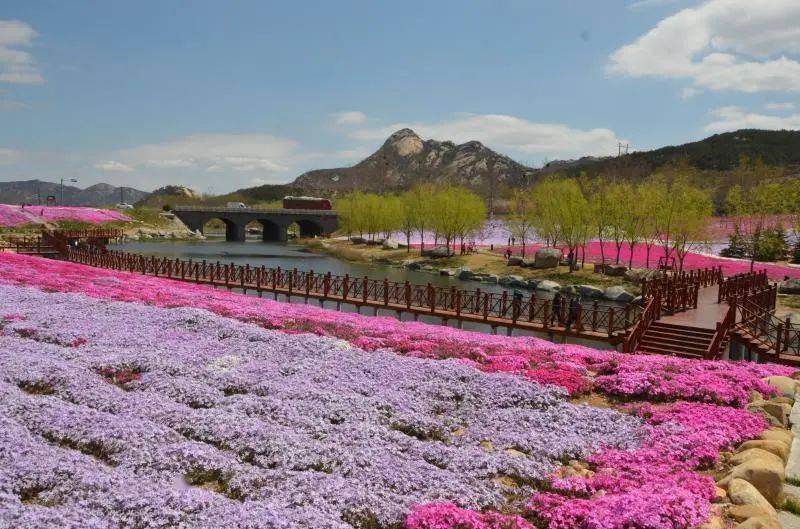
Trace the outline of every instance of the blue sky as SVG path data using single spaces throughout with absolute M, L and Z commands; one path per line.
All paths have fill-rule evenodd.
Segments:
M 740 127 L 800 129 L 800 1 L 709 0 L 704 2 L 671 0 L 459 1 L 216 2 L 106 1 L 102 2 L 3 0 L 0 17 L 0 180 L 78 178 L 81 186 L 104 181 L 147 189 L 178 182 L 205 191 L 222 192 L 245 186 L 289 181 L 306 169 L 350 165 L 376 149 L 393 130 L 409 125 L 425 138 L 479 141 L 524 163 L 538 166 L 544 160 L 616 153 L 618 140 L 640 150 L 684 142 Z

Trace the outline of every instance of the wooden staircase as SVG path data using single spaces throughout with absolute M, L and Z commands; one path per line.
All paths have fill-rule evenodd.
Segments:
M 644 333 L 638 347 L 639 351 L 647 353 L 688 358 L 704 358 L 711 344 L 715 334 L 714 330 L 668 323 L 661 321 L 654 321 Z M 727 345 L 727 339 L 720 344 L 720 350 L 724 350 Z

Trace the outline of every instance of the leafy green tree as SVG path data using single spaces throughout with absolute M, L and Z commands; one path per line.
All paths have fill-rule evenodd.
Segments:
M 787 213 L 791 206 L 786 201 L 787 186 L 779 181 L 771 180 L 762 180 L 753 187 L 746 189 L 739 185 L 734 186 L 729 190 L 726 201 L 727 210 L 732 216 L 744 250 L 744 256 L 750 259 L 752 271 L 757 257 L 764 252 L 765 246 L 770 244 L 767 234 L 778 227 L 780 220 L 779 214 Z
M 520 241 L 522 248 L 521 254 L 524 259 L 526 248 L 526 241 L 530 239 L 534 231 L 535 217 L 534 196 L 529 190 L 518 190 L 514 192 L 511 201 L 511 212 L 507 219 L 507 224 L 509 232 L 515 239 Z

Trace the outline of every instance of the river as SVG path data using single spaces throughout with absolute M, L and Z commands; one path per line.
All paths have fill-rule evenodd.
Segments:
M 428 284 L 472 290 L 479 288 L 485 292 L 502 292 L 506 289 L 499 285 L 460 280 L 456 278 L 402 267 L 383 264 L 344 261 L 328 255 L 311 252 L 300 246 L 291 244 L 263 242 L 259 240 L 243 242 L 227 242 L 223 240 L 208 239 L 185 241 L 170 240 L 164 241 L 133 241 L 110 245 L 109 249 L 162 257 L 201 260 L 241 265 L 248 264 L 252 267 L 264 266 L 273 268 L 278 267 L 289 270 L 296 268 L 303 271 L 328 272 L 335 275 L 379 279 L 386 278 L 390 281 L 417 284 Z M 489 325 L 464 322 L 463 329 L 490 332 Z M 594 347 L 609 347 L 605 344 L 571 339 L 569 343 L 580 343 Z M 422 315 L 419 320 L 440 325 L 441 319 Z M 515 330 L 514 335 L 533 335 L 545 338 L 542 334 Z M 341 311 L 355 312 L 357 307 L 344 303 Z M 396 317 L 394 311 L 379 310 L 379 315 Z M 402 320 L 413 320 L 412 315 L 403 313 Z M 290 302 L 303 303 L 303 298 L 295 297 Z M 335 303 L 326 303 L 325 308 L 335 308 Z M 537 292 L 537 297 L 545 297 L 547 293 Z

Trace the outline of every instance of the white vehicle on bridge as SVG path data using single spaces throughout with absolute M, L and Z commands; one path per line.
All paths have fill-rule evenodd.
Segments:
M 245 209 L 249 207 L 245 204 L 246 203 L 241 202 L 227 202 L 227 203 L 226 207 L 230 209 Z

